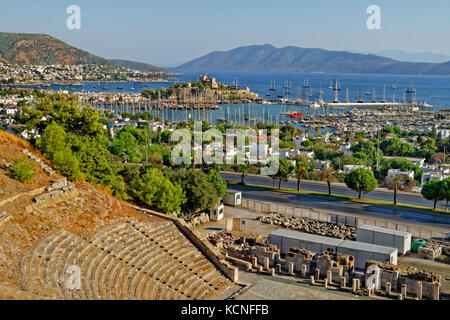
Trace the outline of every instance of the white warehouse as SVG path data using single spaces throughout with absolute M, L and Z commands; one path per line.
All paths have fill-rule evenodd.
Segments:
M 369 225 L 363 225 L 357 228 L 356 241 L 379 245 L 393 247 L 398 249 L 398 253 L 403 255 L 411 250 L 411 233 L 403 231 L 396 230 L 380 227 Z
M 303 248 L 318 254 L 327 251 L 345 254 L 349 254 L 355 256 L 355 268 L 363 269 L 367 260 L 374 260 L 388 262 L 392 264 L 397 265 L 398 252 L 397 248 L 395 248 L 362 242 L 338 239 L 283 229 L 279 229 L 269 234 L 267 242 L 271 244 L 275 244 L 280 250 L 280 254 L 287 254 L 290 248 Z

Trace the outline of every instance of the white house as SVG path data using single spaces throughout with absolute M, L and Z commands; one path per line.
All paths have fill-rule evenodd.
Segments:
M 17 113 L 17 109 L 15 108 L 4 108 L 6 109 L 1 109 L 0 111 L 0 115 L 13 116 Z
M 343 168 L 344 173 L 348 173 L 347 174 L 357 169 L 364 169 L 371 170 L 370 168 L 363 165 L 344 165 Z
M 302 142 L 306 141 L 309 139 L 306 136 L 302 135 L 300 136 L 298 136 L 293 138 L 293 142 L 294 142 L 297 148 L 301 148 L 302 146 Z
M 314 155 L 314 152 L 312 151 L 300 151 L 299 154 L 300 155 L 308 157 L 309 159 L 313 159 Z
M 442 172 L 438 171 L 429 171 L 431 172 L 427 172 L 422 175 L 421 183 L 421 187 L 422 186 L 429 181 L 431 181 L 436 180 L 441 181 L 445 179 L 450 177 L 448 174 L 443 174 Z
M 408 171 L 402 172 L 401 170 L 397 169 L 390 169 L 389 168 L 387 177 L 391 179 L 393 179 L 397 177 L 397 176 L 401 176 L 408 177 L 414 180 L 414 171 Z
M 441 129 L 443 130 L 439 130 L 435 131 L 438 133 L 436 134 L 441 134 L 442 138 L 445 139 L 450 137 L 450 130 L 448 129 Z
M 316 166 L 316 169 L 322 170 L 329 169 L 331 164 L 330 161 L 316 161 L 315 168 Z
M 351 152 L 351 147 L 352 147 L 351 143 L 347 143 L 343 145 L 340 148 L 340 152 L 341 152 L 349 156 L 352 156 L 353 154 L 352 150 Z

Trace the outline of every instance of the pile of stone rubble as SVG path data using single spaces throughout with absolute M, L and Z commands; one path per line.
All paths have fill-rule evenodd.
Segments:
M 66 178 L 62 178 L 54 181 L 51 186 L 46 189 L 47 193 L 41 195 L 34 198 L 33 201 L 34 203 L 38 203 L 44 200 L 51 198 L 53 198 L 59 195 L 75 190 L 75 188 L 73 184 L 68 182 Z
M 207 239 L 212 243 L 216 245 L 216 244 L 220 242 L 222 247 L 225 249 L 227 249 L 234 245 L 235 240 L 234 239 L 231 235 L 224 232 L 219 232 L 217 233 L 212 233 L 208 235 Z
M 337 224 L 326 222 L 321 222 L 316 220 L 297 217 L 287 217 L 282 214 L 275 214 L 265 215 L 258 217 L 261 222 L 267 224 L 271 224 L 290 229 L 307 233 L 349 240 L 356 240 L 356 227 L 348 226 L 341 224 Z

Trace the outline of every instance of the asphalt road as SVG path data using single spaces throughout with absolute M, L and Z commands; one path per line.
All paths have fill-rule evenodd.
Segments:
M 397 221 L 402 223 L 426 225 L 450 230 L 450 216 L 440 214 L 424 212 L 402 208 L 394 208 L 377 205 L 366 204 L 335 199 L 328 199 L 325 197 L 285 193 L 248 187 L 249 186 L 232 185 L 230 189 L 243 192 L 243 198 L 266 202 L 275 202 L 284 204 L 290 206 L 300 206 L 322 210 L 335 211 L 345 214 L 356 215 L 362 215 L 370 218 Z M 245 182 L 263 185 L 261 182 L 267 182 L 263 184 L 272 186 L 272 180 L 262 177 L 247 177 Z M 304 190 L 308 190 L 306 185 L 312 185 L 315 189 L 310 191 L 327 192 L 327 185 L 323 186 L 316 184 L 311 184 L 303 183 Z M 222 174 L 225 180 L 240 181 L 240 177 L 232 174 Z M 386 193 L 378 192 L 379 197 L 374 199 L 385 200 Z M 292 183 L 285 183 L 285 187 Z M 293 188 L 297 188 L 295 182 Z M 355 195 L 351 193 L 345 195 Z M 415 197 L 406 195 L 406 197 Z
M 399 192 L 398 197 L 398 203 L 407 204 L 433 208 L 433 201 L 425 200 L 420 194 L 404 193 Z M 328 187 L 326 183 L 302 180 L 301 185 L 301 190 L 306 191 L 310 191 L 328 193 Z M 363 192 L 363 198 L 372 199 L 393 202 L 393 191 L 383 191 L 378 190 L 365 194 Z M 331 186 L 332 194 L 345 196 L 358 197 L 358 193 L 341 184 L 332 184 Z M 245 183 L 266 186 L 273 186 L 274 182 L 271 178 L 263 176 L 252 176 L 245 177 Z M 223 179 L 238 182 L 242 181 L 239 173 L 222 173 Z M 282 188 L 289 188 L 295 190 L 297 189 L 297 181 L 282 182 Z M 438 208 L 445 209 L 445 202 L 438 202 Z M 275 186 L 278 186 L 278 181 L 275 181 Z

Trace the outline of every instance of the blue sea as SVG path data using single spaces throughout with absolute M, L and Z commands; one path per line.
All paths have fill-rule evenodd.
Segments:
M 104 92 L 103 87 L 107 87 L 109 92 L 119 92 L 138 93 L 149 88 L 161 88 L 168 87 L 176 81 L 182 82 L 198 80 L 199 76 L 204 74 L 215 77 L 217 81 L 230 85 L 236 85 L 236 79 L 240 88 L 248 87 L 262 98 L 274 100 L 280 100 L 277 96 L 281 94 L 285 97 L 294 100 L 300 95 L 304 100 L 307 93 L 311 102 L 318 100 L 319 90 L 323 90 L 323 100 L 330 102 L 335 98 L 336 91 L 329 87 L 335 86 L 337 80 L 341 89 L 338 93 L 339 100 L 344 101 L 346 97 L 346 89 L 348 88 L 350 102 L 355 102 L 360 98 L 367 102 L 372 101 L 374 91 L 376 101 L 382 100 L 384 95 L 387 101 L 392 101 L 395 96 L 395 101 L 402 101 L 404 97 L 404 90 L 414 87 L 416 91 L 416 101 L 425 102 L 436 107 L 432 110 L 448 109 L 450 102 L 450 76 L 400 75 L 372 74 L 301 73 L 213 71 L 204 70 L 194 71 L 176 71 L 183 74 L 172 76 L 171 82 L 149 82 L 145 83 L 137 82 L 132 83 L 116 82 L 84 82 L 82 86 L 73 86 L 52 84 L 51 89 L 56 90 L 83 91 Z M 250 104 L 241 105 L 233 104 L 229 105 L 221 104 L 219 109 L 207 111 L 207 116 L 209 121 L 215 122 L 219 119 L 230 119 L 240 124 L 246 124 L 245 118 L 257 119 L 261 121 L 275 123 L 283 123 L 288 120 L 286 116 L 280 114 L 284 112 L 301 112 L 307 115 L 344 112 L 355 107 L 342 107 L 313 109 L 306 106 L 294 106 L 278 103 L 270 105 Z M 191 117 L 195 119 L 205 119 L 205 113 L 187 110 L 167 110 L 155 115 L 166 120 L 173 121 L 180 121 Z M 269 91 L 270 86 L 274 86 L 278 91 Z M 309 88 L 303 88 L 305 81 L 309 83 Z M 122 90 L 116 89 L 117 86 L 122 86 Z M 286 84 L 291 88 L 285 89 Z M 290 95 L 285 94 L 289 89 Z M 293 125 L 300 127 L 299 123 Z

